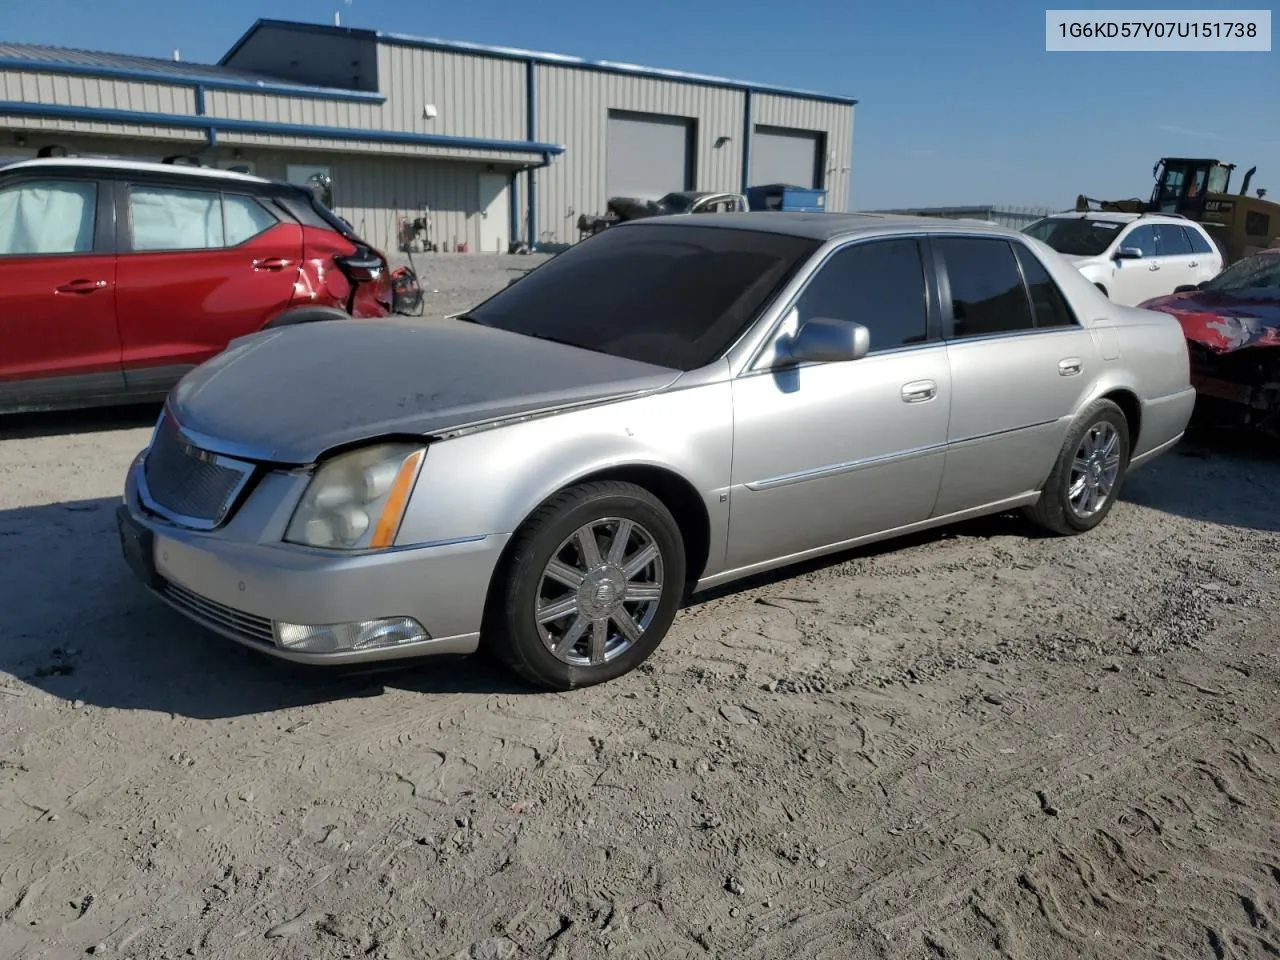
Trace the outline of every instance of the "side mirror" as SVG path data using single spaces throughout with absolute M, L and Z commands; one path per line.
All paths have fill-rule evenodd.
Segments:
M 786 364 L 812 362 L 842 362 L 862 359 L 870 350 L 870 332 L 865 326 L 853 322 L 829 318 L 816 318 L 803 323 L 791 343 L 785 349 L 780 359 Z
M 1132 259 L 1141 259 L 1144 255 L 1140 247 L 1120 247 L 1113 258 L 1117 260 Z

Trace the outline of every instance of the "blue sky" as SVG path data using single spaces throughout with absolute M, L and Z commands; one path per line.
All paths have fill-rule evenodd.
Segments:
M 177 47 L 185 60 L 215 61 L 258 16 L 332 23 L 335 10 L 347 25 L 640 63 L 857 96 L 852 178 L 853 208 L 980 203 L 1068 206 L 1081 191 L 1095 197 L 1147 196 L 1153 162 L 1163 155 L 1210 156 L 1239 164 L 1233 186 L 1248 166 L 1259 166 L 1253 183 L 1280 197 L 1280 47 L 1264 53 L 1045 53 L 1044 3 L 932 2 L 872 5 L 834 0 L 735 0 L 651 0 L 627 4 L 597 0 L 483 0 L 474 4 L 363 0 L 230 0 L 197 3 L 186 0 L 3 0 L 0 38 L 166 57 Z M 1195 9 L 1230 9 L 1260 4 L 1210 4 L 1200 0 Z

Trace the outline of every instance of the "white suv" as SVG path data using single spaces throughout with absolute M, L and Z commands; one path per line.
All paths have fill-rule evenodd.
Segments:
M 1198 223 L 1177 215 L 1097 212 L 1064 212 L 1038 220 L 1021 231 L 1056 249 L 1117 304 L 1133 306 L 1153 298 L 1174 293 L 1179 287 L 1192 287 L 1219 274 L 1225 265 L 1222 254 L 1207 232 Z

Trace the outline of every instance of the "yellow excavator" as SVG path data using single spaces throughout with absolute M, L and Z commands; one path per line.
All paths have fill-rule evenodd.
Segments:
M 1178 214 L 1202 224 L 1221 248 L 1225 266 L 1265 248 L 1280 246 L 1280 203 L 1264 199 L 1268 191 L 1259 188 L 1252 198 L 1248 192 L 1256 167 L 1250 168 L 1245 174 L 1238 194 L 1230 193 L 1230 179 L 1236 165 L 1212 159 L 1161 158 L 1153 168 L 1154 188 L 1149 201 L 1136 198 L 1104 202 L 1080 194 L 1075 209 L 1080 212 L 1097 211 Z

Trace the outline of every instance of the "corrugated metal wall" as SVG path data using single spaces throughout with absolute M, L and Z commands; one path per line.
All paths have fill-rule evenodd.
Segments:
M 194 134 L 199 138 L 193 143 L 180 143 L 145 137 L 137 138 L 114 135 L 103 136 L 79 131 L 52 131 L 49 121 L 31 120 L 40 124 L 40 131 L 28 133 L 26 146 L 21 148 L 0 145 L 0 157 L 34 158 L 38 147 L 55 143 L 82 155 L 122 156 L 131 158 L 158 161 L 169 155 L 199 152 L 206 142 L 202 135 Z M 20 128 L 18 120 L 0 119 L 4 125 Z M 194 131 L 182 131 L 188 135 L 193 135 Z M 98 124 L 102 128 L 108 125 Z
M 387 129 L 383 115 L 384 105 L 340 101 L 286 97 L 260 93 L 210 90 L 206 92 L 206 111 L 209 115 L 223 118 L 370 130 Z
M 745 100 L 742 91 L 632 76 L 542 65 L 537 68 L 537 139 L 566 145 L 566 154 L 556 158 L 549 168 L 537 171 L 539 243 L 573 243 L 580 237 L 575 223 L 580 213 L 604 214 L 606 199 L 608 109 L 616 109 L 696 118 L 695 188 L 701 190 L 738 190 L 741 186 L 741 141 Z M 714 147 L 720 136 L 733 138 L 721 148 Z
M 370 130 L 380 130 L 521 141 L 526 139 L 525 67 L 521 62 L 384 44 L 378 50 L 379 84 L 387 102 L 381 105 L 278 96 L 248 92 L 209 91 L 206 95 L 207 113 L 228 118 Z M 435 119 L 423 119 L 423 108 L 429 103 L 438 110 Z
M 297 137 L 289 138 L 272 135 L 234 132 L 219 134 L 219 144 L 273 148 L 281 150 L 330 151 L 359 155 L 410 156 L 425 159 L 446 159 L 486 165 L 490 163 L 505 165 L 542 162 L 540 154 L 476 150 L 467 148 L 360 142 L 321 137 Z
M 538 63 L 535 140 L 565 145 L 566 152 L 536 174 L 539 243 L 560 244 L 579 240 L 576 221 L 581 213 L 604 213 L 607 196 L 608 116 L 611 109 L 685 117 L 695 119 L 694 189 L 740 191 L 746 93 L 737 89 Z M 384 42 L 378 49 L 379 84 L 388 101 L 381 105 L 212 90 L 204 93 L 207 116 L 334 128 L 378 129 L 519 141 L 527 140 L 526 62 Z M 248 159 L 289 156 L 296 163 L 325 163 L 333 168 L 340 212 L 354 223 L 367 222 L 372 235 L 383 237 L 394 220 L 396 203 L 429 203 L 437 212 L 437 239 L 478 242 L 477 174 L 492 165 L 501 172 L 515 164 L 540 162 L 538 155 L 486 154 L 461 149 L 348 142 L 326 137 L 302 138 L 224 133 L 218 139 L 225 148 L 241 147 Z M 196 95 L 190 87 L 0 70 L 0 99 L 194 116 Z M 826 184 L 831 210 L 848 209 L 853 107 L 773 94 L 753 94 L 753 121 L 757 124 L 823 131 L 827 134 Z M 17 130 L 139 137 L 126 154 L 175 152 L 171 147 L 148 148 L 146 141 L 178 143 L 185 152 L 196 152 L 205 141 L 204 132 L 179 128 L 123 126 L 93 121 L 0 118 L 0 126 Z M 436 107 L 437 117 L 426 121 L 421 113 L 428 102 Z M 518 186 L 522 208 L 529 198 L 524 177 Z M 259 173 L 274 175 L 268 166 L 259 166 Z
M 205 110 L 210 117 L 369 130 L 380 130 L 521 141 L 526 140 L 525 66 L 520 62 L 384 45 L 379 52 L 379 68 L 386 101 L 383 105 L 208 89 L 205 94 Z M 196 113 L 195 93 L 190 86 L 113 80 L 23 71 L 0 71 L 0 99 L 19 101 L 191 116 Z M 131 134 L 148 135 L 155 127 L 114 128 Z M 436 106 L 437 116 L 429 121 L 421 116 L 426 103 Z
M 189 129 L 117 124 L 90 121 L 0 116 L 0 127 L 16 131 L 31 131 L 27 138 L 30 142 L 54 142 L 67 146 L 67 134 L 80 134 L 113 137 L 126 136 L 136 138 L 131 152 L 135 154 L 140 147 L 150 144 L 168 143 L 168 150 L 156 145 L 154 152 L 161 156 L 177 152 L 189 152 L 200 149 L 207 141 L 203 133 Z M 181 148 L 175 152 L 174 146 Z
M 345 156 L 334 154 L 254 151 L 245 155 L 254 161 L 257 175 L 284 179 L 288 164 L 312 164 L 328 166 L 332 173 L 334 210 L 349 221 L 364 238 L 388 252 L 395 252 L 398 216 L 415 217 L 429 214 L 433 220 L 431 240 L 452 247 L 458 242 L 466 242 L 471 250 L 479 248 L 479 228 L 477 171 L 484 167 L 447 161 L 429 162 L 420 160 Z
M 194 112 L 194 94 L 190 88 L 157 83 L 126 82 L 82 76 L 71 76 L 23 71 L 0 70 L 0 99 L 96 107 L 111 109 L 180 114 L 188 115 Z
M 194 113 L 194 93 L 190 88 L 156 83 L 127 82 L 80 76 L 70 76 L 24 71 L 0 70 L 0 100 L 96 107 L 106 109 L 189 115 Z M 22 118 L 3 118 L 4 125 L 17 129 L 43 128 L 84 133 L 116 133 L 130 136 L 189 139 L 192 132 L 176 128 L 164 128 L 152 126 L 107 124 L 88 121 L 66 120 L 55 122 Z
M 753 124 L 826 132 L 827 157 L 823 166 L 824 186 L 828 193 L 828 210 L 840 213 L 849 209 L 852 156 L 853 116 L 855 107 L 848 105 L 769 94 L 755 94 L 753 98 Z
M 379 48 L 379 74 L 381 91 L 386 97 L 384 126 L 389 129 L 522 141 L 526 139 L 525 65 L 517 61 L 386 44 Z M 439 112 L 433 120 L 423 120 L 422 111 L 425 104 L 433 104 Z

